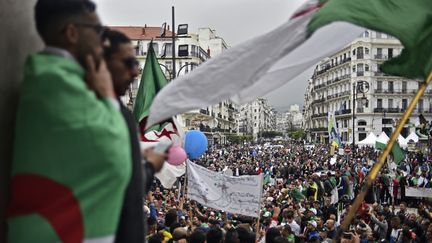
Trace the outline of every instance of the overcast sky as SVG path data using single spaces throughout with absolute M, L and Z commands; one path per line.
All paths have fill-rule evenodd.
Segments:
M 98 11 L 104 24 L 109 25 L 142 26 L 146 24 L 149 26 L 160 26 L 164 21 L 171 26 L 171 6 L 175 6 L 176 21 L 176 25 L 183 23 L 189 24 L 189 32 L 196 32 L 199 27 L 210 27 L 216 30 L 217 35 L 225 39 L 229 46 L 233 46 L 256 36 L 267 32 L 277 27 L 288 19 L 295 9 L 291 6 L 299 6 L 302 0 L 158 0 L 154 1 L 146 0 L 94 0 L 98 5 Z M 281 110 L 287 109 L 290 104 L 303 104 L 303 99 L 308 79 L 311 75 L 312 69 L 303 75 L 275 91 L 267 95 L 271 105 Z

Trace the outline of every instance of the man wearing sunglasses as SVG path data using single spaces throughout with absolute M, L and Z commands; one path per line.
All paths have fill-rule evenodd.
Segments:
M 36 28 L 45 45 L 45 50 L 29 56 L 26 62 L 24 77 L 22 83 L 16 120 L 11 179 L 11 196 L 7 212 L 8 224 L 8 242 L 113 242 L 118 225 L 126 187 L 131 177 L 131 152 L 128 130 L 117 101 L 110 74 L 103 59 L 102 36 L 104 30 L 95 11 L 96 5 L 89 0 L 38 0 L 35 7 L 35 16 Z
M 137 125 L 133 115 L 125 105 L 119 102 L 121 111 L 128 125 L 130 136 L 132 159 L 132 177 L 128 185 L 125 196 L 119 224 L 116 235 L 116 242 L 140 243 L 144 242 L 145 234 L 145 222 L 146 218 L 143 211 L 143 197 L 148 192 L 154 177 L 154 173 L 161 171 L 166 156 L 155 153 L 152 149 L 146 150 L 146 162 L 142 163 L 140 148 L 138 137 Z M 115 92 L 118 97 L 125 95 L 130 85 L 138 75 L 139 62 L 135 59 L 135 50 L 130 40 L 127 36 L 120 32 L 112 30 L 106 30 L 103 37 L 107 43 L 104 48 L 104 54 L 106 63 L 112 77 Z

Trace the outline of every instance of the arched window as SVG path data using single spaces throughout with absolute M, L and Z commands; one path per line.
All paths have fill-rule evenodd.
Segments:
M 369 31 L 365 31 L 364 36 L 364 37 L 368 38 L 369 36 Z
M 369 70 L 369 65 L 367 64 L 365 64 L 364 68 L 367 73 Z

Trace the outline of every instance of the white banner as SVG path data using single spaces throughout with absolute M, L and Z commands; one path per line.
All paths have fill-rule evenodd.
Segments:
M 409 187 L 405 187 L 405 195 L 408 197 L 417 197 L 428 198 L 432 198 L 432 188 L 423 188 Z
M 262 175 L 234 177 L 212 171 L 188 161 L 187 163 L 188 187 L 188 195 L 189 199 L 194 200 L 205 206 L 228 212 L 247 216 L 258 217 L 260 211 L 261 193 L 263 189 L 262 180 Z

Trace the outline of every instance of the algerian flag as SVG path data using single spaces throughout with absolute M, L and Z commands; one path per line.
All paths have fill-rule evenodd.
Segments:
M 316 0 L 310 0 L 296 12 L 290 21 L 274 30 L 231 49 L 219 56 L 207 62 L 189 75 L 183 77 L 172 83 L 157 96 L 151 109 L 149 123 L 156 123 L 176 114 L 189 110 L 215 104 L 225 99 L 232 98 L 239 103 L 245 103 L 267 93 L 291 80 L 323 58 L 347 44 L 360 34 L 364 29 L 347 24 L 334 21 L 344 21 L 368 28 L 387 33 L 399 39 L 405 47 L 401 55 L 388 61 L 382 66 L 382 70 L 387 73 L 409 77 L 426 77 L 432 68 L 432 60 L 430 56 L 432 52 L 432 33 L 431 0 L 330 0 L 320 9 L 323 3 Z
M 324 27 L 309 38 L 308 26 L 310 21 L 322 5 L 318 0 L 304 0 L 302 6 L 298 8 L 287 22 L 269 32 L 238 45 L 207 61 L 188 74 L 177 78 L 174 82 L 169 83 L 157 96 L 152 104 L 150 116 L 148 122 L 152 124 L 159 122 L 179 113 L 212 105 L 227 99 L 231 99 L 237 103 L 246 103 L 264 95 L 278 88 L 304 72 L 325 57 L 333 53 L 350 42 L 363 33 L 365 29 L 346 23 L 337 23 Z M 294 0 L 288 10 L 296 8 Z
M 426 78 L 432 69 L 432 0 L 415 0 L 411 1 L 407 0 L 330 0 L 325 5 L 312 19 L 309 25 L 309 29 L 313 32 L 325 25 L 337 21 L 347 21 L 371 29 L 389 34 L 399 39 L 404 47 L 401 55 L 384 63 L 380 68 L 386 73 L 398 76 L 403 76 L 411 78 Z
M 398 142 L 396 141 L 392 148 L 392 153 L 393 159 L 396 164 L 398 164 L 405 159 L 405 154 L 401 148 Z M 378 150 L 384 150 L 389 140 L 389 138 L 383 131 L 379 137 L 378 137 L 376 141 L 375 148 Z
M 168 82 L 160 67 L 151 43 L 147 52 L 147 56 L 141 79 L 135 103 L 133 113 L 137 122 L 139 123 L 139 127 L 141 138 L 141 148 L 144 149 L 155 146 L 157 143 L 171 140 L 175 145 L 182 146 L 182 138 L 183 132 L 180 125 L 177 122 L 175 118 L 170 119 L 164 122 L 155 125 L 148 129 L 145 129 L 150 107 L 156 94 L 164 87 L 166 86 Z M 185 165 L 175 166 L 165 163 L 161 171 L 155 175 L 160 181 L 164 187 L 171 188 L 176 181 L 178 177 L 185 173 Z
M 135 102 L 133 113 L 137 122 L 139 123 L 139 128 L 142 144 L 141 142 L 142 147 L 148 147 L 153 146 L 157 143 L 164 140 L 173 140 L 176 145 L 181 145 L 181 139 L 179 135 L 178 128 L 179 127 L 176 123 L 175 119 L 170 119 L 155 125 L 148 129 L 145 129 L 146 124 L 152 102 L 157 93 L 169 83 L 161 69 L 155 54 L 152 43 L 148 48 L 146 61 L 141 78 L 141 80 Z

